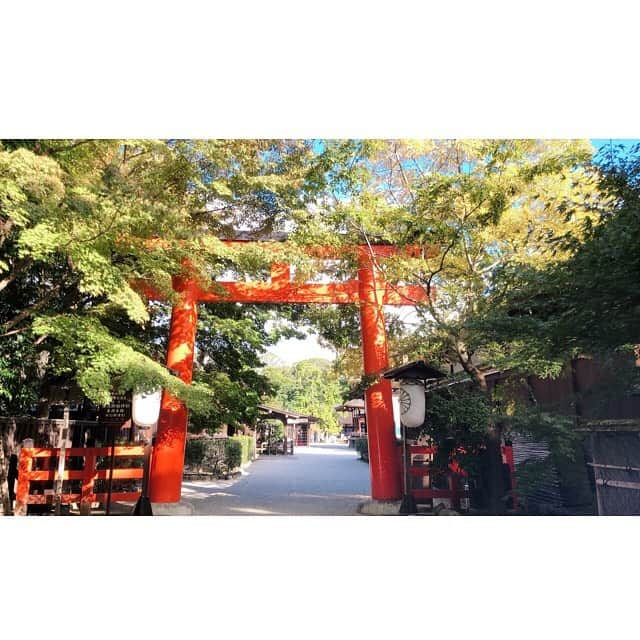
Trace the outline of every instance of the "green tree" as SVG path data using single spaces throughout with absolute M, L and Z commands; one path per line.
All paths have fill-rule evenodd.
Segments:
M 231 268 L 241 276 L 263 273 L 274 256 L 261 248 L 243 250 L 222 244 L 218 238 L 233 235 L 240 227 L 258 235 L 278 230 L 330 184 L 326 170 L 349 144 L 335 143 L 318 154 L 312 141 L 260 140 L 6 140 L 0 148 L 0 400 L 5 411 L 24 411 L 48 374 L 55 373 L 76 379 L 86 394 L 98 404 L 108 402 L 112 388 L 145 388 L 162 385 L 183 399 L 195 412 L 211 410 L 212 388 L 203 383 L 185 386 L 158 363 L 169 314 L 161 304 L 149 307 L 136 282 L 152 284 L 172 301 L 171 276 L 180 273 L 188 260 L 190 273 L 204 283 Z M 16 373 L 13 360 L 21 356 L 21 370 Z
M 548 239 L 572 234 L 580 238 L 586 220 L 593 218 L 592 208 L 600 196 L 586 165 L 593 154 L 589 142 L 577 141 L 501 140 L 445 140 L 412 142 L 396 141 L 363 142 L 361 161 L 368 171 L 368 180 L 346 198 L 336 202 L 329 212 L 313 217 L 305 227 L 322 239 L 342 231 L 363 243 L 377 241 L 402 246 L 419 244 L 426 248 L 418 257 L 398 256 L 379 262 L 390 282 L 404 281 L 421 284 L 429 296 L 428 302 L 416 305 L 422 326 L 404 339 L 406 357 L 416 356 L 461 367 L 492 408 L 485 367 L 509 363 L 501 344 L 475 327 L 489 300 L 500 296 L 498 275 L 514 265 L 537 267 L 559 261 L 567 254 L 562 245 L 551 246 Z M 501 425 L 490 412 L 483 437 L 490 459 L 489 487 L 490 507 L 493 512 L 501 511 L 502 480 L 500 462 Z
M 322 359 L 309 359 L 284 367 L 265 367 L 265 374 L 276 392 L 267 399 L 284 408 L 313 416 L 319 418 L 321 428 L 329 433 L 338 433 L 340 429 L 334 407 L 341 403 L 344 386 L 340 382 L 330 362 Z
M 194 379 L 207 385 L 214 390 L 211 410 L 207 416 L 191 416 L 190 425 L 195 432 L 204 429 L 216 432 L 223 423 L 236 427 L 244 424 L 253 425 L 257 420 L 262 396 L 272 393 L 273 389 L 269 380 L 262 371 L 261 355 L 265 352 L 266 347 L 275 344 L 283 335 L 288 336 L 293 332 L 284 325 L 276 324 L 270 332 L 266 328 L 277 310 L 267 305 L 239 305 L 223 303 L 212 305 L 202 305 L 199 314 L 198 331 L 196 335 L 196 360 L 194 368 Z
M 486 331 L 487 336 L 500 334 L 516 357 L 532 360 L 544 369 L 546 363 L 562 362 L 578 355 L 604 355 L 613 351 L 636 351 L 640 340 L 640 259 L 636 250 L 637 239 L 640 232 L 640 145 L 630 150 L 605 148 L 595 160 L 592 168 L 601 197 L 592 206 L 593 221 L 590 217 L 578 231 L 551 238 L 550 245 L 561 246 L 566 258 L 548 265 L 522 267 L 517 265 L 500 273 L 500 286 L 506 292 L 499 300 L 492 297 L 479 326 Z
M 587 403 L 591 417 L 597 417 L 600 410 L 613 400 L 637 393 L 640 387 L 639 350 L 640 291 L 638 287 L 640 264 L 635 248 L 640 227 L 640 176 L 639 147 L 630 150 L 606 148 L 595 158 L 590 170 L 598 189 L 598 196 L 591 204 L 592 220 L 588 218 L 578 230 L 549 238 L 549 248 L 561 248 L 564 258 L 546 265 L 511 265 L 496 275 L 498 294 L 489 295 L 473 329 L 485 343 L 491 344 L 497 359 L 516 371 L 554 376 L 569 369 L 570 360 L 577 357 L 594 357 L 598 365 L 599 379 L 588 391 L 576 394 L 576 413 L 580 414 L 583 402 Z M 515 411 L 505 422 L 511 428 L 535 433 L 547 441 L 558 468 L 578 478 L 581 443 L 571 420 L 541 411 L 535 407 Z M 581 492 L 578 480 L 574 490 Z M 572 216 L 570 205 L 565 215 Z

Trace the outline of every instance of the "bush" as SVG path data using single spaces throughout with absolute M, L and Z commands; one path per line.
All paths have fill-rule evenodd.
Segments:
M 230 440 L 235 441 L 240 443 L 241 447 L 241 464 L 245 464 L 253 459 L 254 453 L 254 438 L 251 436 L 241 435 L 230 437 Z
M 252 436 L 239 435 L 228 438 L 191 438 L 187 439 L 185 450 L 185 470 L 190 472 L 216 474 L 230 471 L 245 464 L 254 457 L 254 440 Z
M 185 449 L 185 466 L 194 467 L 200 467 L 204 458 L 206 444 L 204 439 L 187 439 Z
M 359 438 L 355 438 L 355 447 L 356 451 L 360 454 L 360 458 L 368 462 L 369 461 L 368 442 L 368 437 L 361 437 Z
M 226 439 L 190 438 L 186 440 L 185 455 L 185 469 L 201 472 L 216 474 L 220 472 L 225 462 L 225 445 Z
M 238 437 L 234 437 L 226 439 L 225 444 L 225 462 L 226 466 L 229 471 L 241 466 L 242 462 L 242 444 Z

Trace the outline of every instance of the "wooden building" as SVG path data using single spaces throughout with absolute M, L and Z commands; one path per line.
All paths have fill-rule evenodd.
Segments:
M 313 416 L 276 407 L 259 404 L 260 415 L 260 419 L 264 420 L 271 419 L 280 420 L 283 424 L 287 441 L 293 440 L 295 446 L 307 446 L 312 443 L 318 442 L 320 438 L 319 419 Z
M 365 408 L 365 402 L 363 398 L 359 398 L 350 400 L 342 405 L 336 406 L 335 411 L 341 414 L 337 420 L 342 428 L 342 434 L 347 437 L 361 437 L 367 434 Z
M 509 371 L 491 370 L 485 372 L 490 389 L 506 389 L 505 397 L 512 397 L 556 415 L 571 419 L 576 437 L 573 455 L 566 455 L 556 451 L 547 439 L 531 434 L 512 432 L 507 435 L 512 446 L 516 475 L 518 502 L 526 512 L 535 514 L 600 515 L 640 515 L 640 393 L 638 387 L 640 363 L 629 356 L 619 355 L 604 359 L 580 357 L 568 362 L 560 376 L 556 379 L 516 375 Z M 450 379 L 427 388 L 427 396 L 445 385 L 452 386 L 470 384 L 469 380 L 455 381 Z

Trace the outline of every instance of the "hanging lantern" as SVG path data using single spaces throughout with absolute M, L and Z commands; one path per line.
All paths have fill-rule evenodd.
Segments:
M 394 433 L 397 440 L 402 440 L 401 419 L 400 392 L 400 389 L 394 389 L 392 393 L 392 406 L 394 422 Z
M 424 422 L 425 418 L 426 405 L 425 400 L 425 390 L 422 384 L 411 384 L 404 383 L 400 385 L 399 395 L 400 411 L 400 421 L 408 428 L 413 428 L 422 426 Z
M 162 395 L 162 389 L 151 392 L 134 394 L 132 400 L 132 418 L 135 424 L 140 427 L 151 427 L 155 426 L 158 420 L 160 411 Z

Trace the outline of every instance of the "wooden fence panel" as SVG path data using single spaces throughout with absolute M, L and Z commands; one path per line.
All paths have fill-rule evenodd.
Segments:
M 62 481 L 69 480 L 81 481 L 81 492 L 63 491 L 60 497 L 61 504 L 79 503 L 82 515 L 88 513 L 92 502 L 107 502 L 108 492 L 94 492 L 94 485 L 97 480 L 142 480 L 144 472 L 142 468 L 109 468 L 97 469 L 98 458 L 112 456 L 111 446 L 99 448 L 72 448 L 64 450 L 67 458 L 80 457 L 84 459 L 84 468 L 80 470 L 66 469 L 62 475 Z M 22 448 L 19 461 L 19 472 L 16 499 L 15 515 L 26 515 L 28 504 L 52 504 L 54 497 L 52 493 L 43 494 L 31 493 L 31 482 L 54 482 L 59 479 L 57 468 L 51 468 L 51 462 L 60 455 L 60 448 L 33 448 Z M 114 459 L 121 458 L 144 458 L 145 446 L 116 446 L 113 450 Z M 119 490 L 111 493 L 111 500 L 134 502 L 142 495 L 140 491 L 123 491 Z M 45 469 L 33 468 L 40 461 L 45 461 L 49 468 Z

